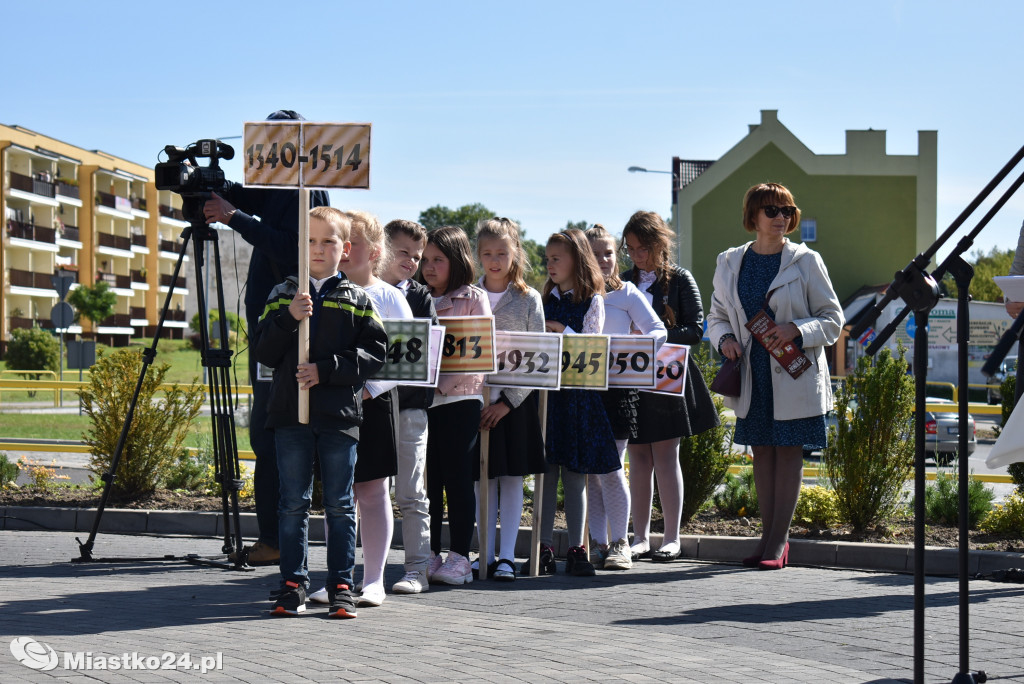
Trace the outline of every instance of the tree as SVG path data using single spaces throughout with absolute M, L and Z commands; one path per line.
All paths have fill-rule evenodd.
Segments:
M 12 331 L 5 357 L 7 368 L 11 370 L 48 370 L 58 373 L 60 366 L 60 354 L 58 341 L 52 334 L 38 327 L 32 328 L 17 328 Z M 33 379 L 39 379 L 39 374 L 25 376 Z
M 83 316 L 96 325 L 100 323 L 112 314 L 117 301 L 117 295 L 111 291 L 109 285 L 104 281 L 98 281 L 91 287 L 83 285 L 71 291 L 67 298 L 69 303 L 75 308 L 75 321 L 78 322 Z
M 454 210 L 438 204 L 425 210 L 419 215 L 419 221 L 429 232 L 446 225 L 454 225 L 462 227 L 471 240 L 475 237 L 477 223 L 481 220 L 493 218 L 496 214 L 480 203 L 466 204 Z
M 547 279 L 547 274 L 545 266 L 545 244 L 540 244 L 532 240 L 523 238 L 522 243 L 530 268 L 526 274 L 527 284 L 541 292 Z
M 1015 254 L 1013 249 L 1000 249 L 994 247 L 989 253 L 985 253 L 980 250 L 976 250 L 967 261 L 974 267 L 974 274 L 970 287 L 970 293 L 975 301 L 997 302 L 1002 301 L 1002 290 L 992 281 L 992 276 L 1003 276 L 1009 273 Z M 951 275 L 947 274 L 943 279 L 942 283 L 951 298 L 955 299 L 958 293 L 958 289 Z
M 569 220 L 566 225 L 565 230 L 573 229 L 577 229 L 582 231 L 586 231 L 591 224 L 586 221 L 574 221 Z

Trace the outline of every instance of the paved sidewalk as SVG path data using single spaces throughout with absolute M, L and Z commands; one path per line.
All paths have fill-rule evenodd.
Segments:
M 73 532 L 0 531 L 0 682 L 54 681 L 207 681 L 562 682 L 909 682 L 912 676 L 912 576 L 797 567 L 762 573 L 735 565 L 691 562 L 660 564 L 642 562 L 626 573 L 599 572 L 597 578 L 521 578 L 511 585 L 485 581 L 458 588 L 435 588 L 418 596 L 390 596 L 380 608 L 361 608 L 357 620 L 331 621 L 315 605 L 300 619 L 266 618 L 268 592 L 279 584 L 275 567 L 245 573 L 166 562 L 79 565 L 68 562 L 79 555 Z M 973 581 L 972 589 L 972 667 L 986 670 L 990 681 L 1024 682 L 1024 585 Z M 927 677 L 932 682 L 950 682 L 957 669 L 957 582 L 949 579 L 928 578 Z M 137 653 L 136 665 L 173 653 L 189 652 L 194 662 L 221 653 L 222 669 L 202 675 L 194 671 L 76 671 L 64 669 L 64 652 L 90 651 L 94 664 L 98 657 Z M 133 557 L 217 552 L 220 542 L 211 538 L 99 535 L 95 556 Z M 56 650 L 59 664 L 47 673 L 19 664 L 8 646 L 15 637 L 30 637 Z M 316 544 L 310 554 L 315 579 L 323 578 L 325 548 Z M 391 552 L 388 585 L 400 576 L 401 551 Z

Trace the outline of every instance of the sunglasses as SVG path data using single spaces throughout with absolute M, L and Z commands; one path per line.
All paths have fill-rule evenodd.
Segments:
M 781 207 L 773 205 L 767 205 L 761 207 L 766 217 L 773 220 L 780 212 L 786 219 L 790 218 L 797 212 L 797 207 L 793 206 L 783 206 Z

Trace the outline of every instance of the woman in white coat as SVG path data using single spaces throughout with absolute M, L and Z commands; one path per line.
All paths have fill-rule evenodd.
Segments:
M 824 348 L 836 342 L 844 322 L 841 307 L 820 256 L 804 245 L 790 242 L 785 236 L 799 226 L 800 213 L 789 190 L 773 182 L 750 187 L 744 199 L 743 224 L 756 240 L 726 251 L 718 256 L 707 336 L 729 360 L 744 357 L 741 396 L 725 400 L 737 416 L 735 442 L 752 446 L 754 476 L 762 522 L 762 535 L 753 555 L 743 560 L 746 566 L 780 570 L 788 560 L 788 535 L 801 486 L 803 445 L 824 446 L 826 441 L 824 414 L 832 408 L 833 401 Z M 811 367 L 797 378 L 792 378 L 770 352 L 781 349 L 791 341 L 811 360 Z M 764 307 L 775 323 L 766 333 L 767 349 L 752 338 L 744 324 Z

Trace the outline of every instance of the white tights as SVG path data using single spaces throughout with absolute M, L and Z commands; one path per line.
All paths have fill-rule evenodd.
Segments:
M 394 525 L 393 510 L 389 490 L 389 478 L 378 479 L 354 484 L 353 491 L 358 513 L 363 554 L 363 588 L 376 584 L 382 585 L 385 565 L 392 538 Z
M 499 500 L 502 524 L 501 545 L 500 552 L 497 558 L 515 560 L 515 546 L 523 510 L 523 476 L 503 476 L 488 479 L 488 509 L 487 521 L 488 527 L 487 548 L 485 552 L 480 554 L 481 558 L 489 559 L 488 563 L 495 558 L 495 540 L 498 518 Z M 478 504 L 479 508 L 479 482 L 477 482 Z M 500 500 L 499 497 L 499 482 L 500 484 Z
M 628 523 L 630 510 L 630 493 L 624 468 L 605 474 L 588 476 L 588 500 L 590 535 L 597 544 L 605 546 L 611 541 L 627 538 Z M 616 440 L 616 447 L 619 453 L 620 464 L 624 464 L 627 440 Z
M 645 444 L 631 444 L 629 448 L 630 462 L 630 483 L 634 539 L 633 544 L 650 539 L 650 529 L 654 476 L 657 475 L 658 489 L 664 520 L 664 531 L 663 546 L 678 543 L 682 512 L 683 494 L 683 478 L 678 456 L 679 438 Z

